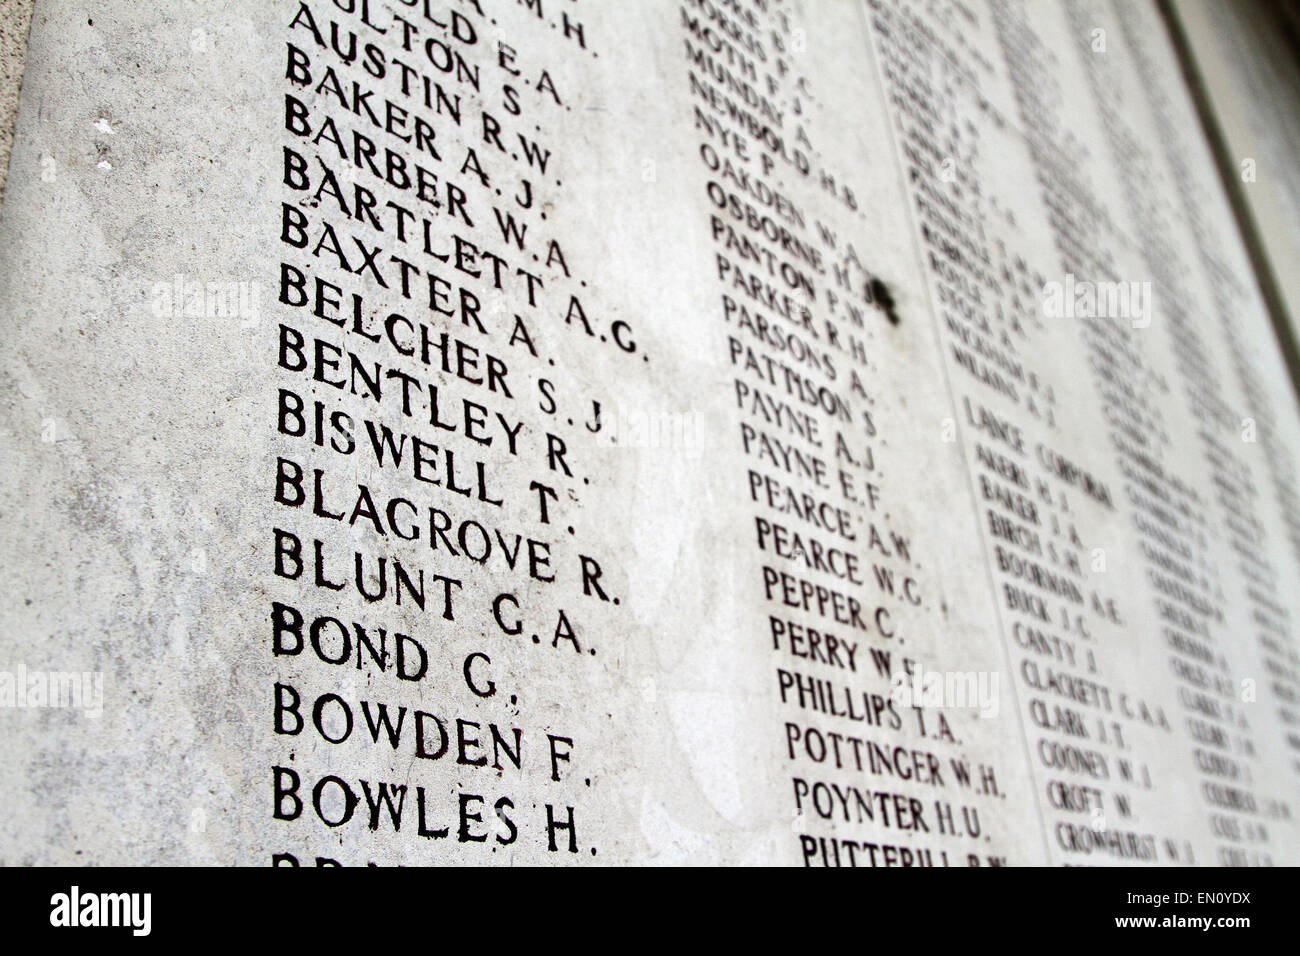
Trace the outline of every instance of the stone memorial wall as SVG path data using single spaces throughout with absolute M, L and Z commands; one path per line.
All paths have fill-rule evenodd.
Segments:
M 1151 3 L 901 0 L 335 0 L 131 3 L 36 2 L 0 228 L 0 547 L 7 573 L 0 604 L 0 859 L 7 863 L 343 864 L 1262 865 L 1300 863 L 1300 517 L 1297 402 L 1251 261 L 1161 12 Z

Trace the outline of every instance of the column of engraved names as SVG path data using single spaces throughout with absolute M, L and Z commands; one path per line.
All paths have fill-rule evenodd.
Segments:
M 1140 22 L 1140 12 L 1119 6 L 1116 10 L 1159 133 L 1159 139 L 1181 210 L 1188 223 L 1197 261 L 1208 278 L 1212 311 L 1229 346 L 1228 354 L 1245 402 L 1242 412 L 1225 421 L 1226 429 L 1205 438 L 1220 465 L 1215 474 L 1216 493 L 1244 587 L 1251 622 L 1267 676 L 1266 680 L 1285 731 L 1282 742 L 1291 754 L 1289 794 L 1300 771 L 1300 652 L 1294 636 L 1294 594 L 1283 594 L 1277 567 L 1264 548 L 1272 530 L 1261 516 L 1270 513 L 1269 500 L 1260 494 L 1246 455 L 1233 454 L 1235 443 L 1224 442 L 1224 434 L 1259 444 L 1293 552 L 1300 559 L 1300 506 L 1297 502 L 1295 462 L 1277 434 L 1278 408 L 1263 382 L 1247 332 L 1237 317 L 1243 303 L 1252 303 L 1258 313 L 1263 305 L 1227 257 L 1223 233 L 1209 211 L 1216 206 L 1206 201 L 1206 180 L 1191 167 L 1184 130 L 1171 119 L 1170 92 L 1147 50 L 1136 38 L 1155 24 Z M 1274 792 L 1260 807 L 1264 820 L 1293 820 L 1290 804 Z M 1258 844 L 1271 839 L 1263 824 L 1256 822 L 1247 825 Z M 1249 855 L 1225 848 L 1225 862 L 1249 862 Z M 1247 832 L 1238 828 L 1229 835 L 1244 838 Z M 1247 741 L 1238 740 L 1246 752 L 1252 753 Z
M 1123 630 L 1124 620 L 1115 596 L 1090 566 L 1089 519 L 1114 509 L 1113 495 L 1106 483 L 1056 448 L 1059 413 L 1051 365 L 1037 366 L 1033 358 L 1052 333 L 1038 313 L 1043 278 L 1012 203 L 985 155 L 1005 156 L 1021 149 L 1017 131 L 994 101 L 995 44 L 978 42 L 989 26 L 972 8 L 946 4 L 923 18 L 915 4 L 871 4 L 872 37 L 895 124 L 898 148 L 907 180 L 958 416 L 946 425 L 949 441 L 963 434 L 1003 631 L 1030 734 L 1031 757 L 1052 856 L 1083 861 L 1096 855 L 1125 862 L 1154 862 L 1157 838 L 1134 808 L 1136 796 L 1151 786 L 1147 769 L 1131 759 L 1134 725 L 1165 734 L 1168 724 L 1160 710 L 1115 690 L 1105 674 L 1120 669 L 1102 650 Z
M 1199 232 L 1205 231 L 1187 191 L 1192 187 L 1182 134 L 1169 118 L 1168 97 L 1159 74 L 1135 33 L 1134 11 L 1116 10 L 1154 126 L 1160 152 L 1150 151 L 1117 109 L 1116 92 L 1127 85 L 1106 60 L 1088 56 L 1082 61 L 1105 126 L 1114 161 L 1126 174 L 1121 177 L 1126 201 L 1132 206 L 1142 257 L 1160 292 L 1161 312 L 1170 329 L 1176 366 L 1209 474 L 1221 528 L 1242 578 L 1250 583 L 1232 604 L 1249 608 L 1251 621 L 1260 626 L 1266 663 L 1280 661 L 1268 648 L 1279 634 L 1289 646 L 1277 599 L 1276 572 L 1262 552 L 1263 529 L 1247 456 L 1232 446 L 1242 444 L 1242 415 L 1229 406 L 1230 391 L 1222 385 L 1202 331 L 1214 328 L 1187 279 L 1201 265 L 1218 278 Z M 1201 781 L 1197 790 L 1208 811 L 1210 829 L 1216 839 L 1215 862 L 1231 865 L 1270 864 L 1268 819 L 1290 819 L 1289 804 L 1258 789 L 1267 785 L 1248 712 L 1255 695 L 1244 692 L 1225 651 L 1235 635 L 1222 610 L 1234 577 L 1209 558 L 1208 522 L 1204 522 L 1191 551 L 1169 555 L 1150 548 L 1154 566 L 1148 575 L 1162 602 L 1181 612 L 1170 624 L 1170 670 L 1183 686 L 1179 697 L 1187 709 L 1192 759 Z M 1196 258 L 1184 254 L 1175 233 L 1165 224 L 1188 215 Z M 1075 31 L 1097 21 L 1097 9 L 1083 6 L 1066 10 Z M 1220 298 L 1211 300 L 1221 310 L 1227 306 Z M 1283 668 L 1282 681 L 1295 681 Z M 1172 186 L 1172 197 L 1158 184 Z
M 1138 12 L 1117 6 L 1116 10 L 1160 134 L 1159 138 L 1197 254 L 1197 261 L 1208 277 L 1213 311 L 1229 347 L 1228 353 L 1245 400 L 1244 413 L 1228 419 L 1228 435 L 1238 426 L 1242 440 L 1258 439 L 1292 552 L 1300 561 L 1300 503 L 1297 499 L 1296 463 L 1278 436 L 1279 409 L 1257 369 L 1251 344 L 1237 317 L 1243 303 L 1260 301 L 1248 288 L 1248 279 L 1235 270 L 1227 257 L 1222 235 L 1207 210 L 1214 207 L 1204 200 L 1204 179 L 1196 176 L 1189 163 L 1183 130 L 1170 118 L 1169 97 L 1162 79 L 1137 36 L 1153 25 L 1138 23 Z M 1279 589 L 1279 571 L 1261 546 L 1270 534 L 1259 514 L 1268 514 L 1268 499 L 1261 496 L 1245 456 L 1217 453 L 1223 472 L 1216 477 L 1218 494 L 1225 511 L 1225 521 L 1251 606 L 1251 619 L 1268 674 L 1268 684 L 1287 732 L 1283 741 L 1292 755 L 1291 772 L 1300 775 L 1300 652 L 1294 638 L 1294 608 Z M 1291 818 L 1288 804 L 1274 805 L 1268 815 Z M 1221 437 L 1214 446 L 1223 449 Z
M 754 512 L 748 534 L 756 550 L 753 573 L 768 619 L 761 642 L 774 656 L 773 689 L 784 718 L 777 741 L 789 773 L 792 844 L 804 865 L 891 866 L 998 863 L 998 857 L 981 857 L 982 814 L 1002 801 L 996 767 L 964 758 L 960 733 L 942 709 L 907 706 L 891 695 L 891 676 L 920 667 L 907 648 L 909 625 L 923 615 L 935 621 L 939 610 L 926 607 L 921 565 L 909 536 L 890 514 L 889 500 L 900 491 L 886 481 L 885 399 L 875 390 L 876 363 L 888 360 L 889 330 L 900 321 L 886 282 L 869 270 L 850 239 L 861 229 L 856 196 L 814 147 L 816 101 L 799 56 L 800 30 L 779 7 L 684 2 L 679 15 L 691 108 L 719 295 L 716 315 L 725 333 L 739 445 L 747 464 L 739 481 Z
M 1212 698 L 1226 689 L 1226 663 L 1212 652 L 1213 628 L 1223 622 L 1222 595 L 1207 548 L 1209 528 L 1201 493 L 1170 463 L 1173 426 L 1163 413 L 1169 386 L 1143 353 L 1142 324 L 1076 309 L 1079 329 L 1092 357 L 1091 363 L 1123 482 L 1122 492 L 1138 536 L 1146 582 L 1150 583 L 1160 622 L 1160 636 L 1173 652 L 1170 660 L 1186 727 L 1196 740 L 1223 735 L 1222 712 Z M 1043 45 L 1021 6 L 996 2 L 993 9 L 1046 204 L 1054 211 L 1051 223 L 1063 272 L 1086 282 L 1115 282 L 1126 272 L 1124 253 L 1133 247 L 1114 220 L 1100 191 L 1092 186 L 1087 148 L 1062 150 L 1055 144 L 1080 141 L 1078 133 L 1069 129 L 1058 106 L 1037 93 L 1045 81 L 1042 68 L 1026 68 L 1027 57 L 1042 57 Z M 1132 159 L 1137 140 L 1124 118 L 1107 105 L 1094 80 L 1091 85 L 1105 128 L 1100 142 Z M 1136 169 L 1128 165 L 1120 180 L 1139 227 L 1152 210 L 1131 185 Z M 1171 861 L 1196 862 L 1195 840 L 1169 841 L 1162 848 Z M 1167 273 L 1156 274 L 1162 313 L 1179 306 L 1162 280 Z M 1195 339 L 1174 345 L 1181 372 L 1198 346 Z M 1093 40 L 1093 23 L 1070 11 L 1074 32 L 1083 29 L 1085 42 Z M 1085 77 L 1092 79 L 1093 64 L 1084 59 Z
M 1091 363 L 1124 483 L 1123 493 L 1137 533 L 1145 573 L 1159 616 L 1161 641 L 1171 650 L 1169 661 L 1183 715 L 1181 726 L 1192 737 L 1195 772 L 1204 778 L 1197 791 L 1217 790 L 1215 764 L 1226 764 L 1218 750 L 1240 747 L 1246 755 L 1256 750 L 1232 711 L 1232 678 L 1226 658 L 1214 648 L 1224 621 L 1223 588 L 1209 549 L 1210 526 L 1203 497 L 1172 460 L 1172 425 L 1162 413 L 1169 387 L 1145 357 L 1144 322 L 1134 324 L 1115 317 L 1079 314 L 1079 326 L 1093 358 Z M 1012 67 L 1012 79 L 1047 203 L 1056 211 L 1052 223 L 1063 269 L 1071 275 L 1114 282 L 1125 269 L 1111 250 L 1133 249 L 1107 209 L 1105 199 L 1090 183 L 1088 150 L 1060 150 L 1053 145 L 1069 135 L 1061 114 L 1034 92 L 1044 82 L 1039 71 Z M 1167 267 L 1173 246 L 1153 228 L 1152 218 L 1165 214 L 1154 204 L 1153 190 L 1141 184 L 1151 161 L 1107 85 L 1123 82 L 1114 75 L 1099 83 L 1098 68 L 1108 61 L 1093 48 L 1097 18 L 1085 8 L 1067 8 L 1071 31 L 1104 128 L 1102 140 L 1118 164 L 1122 194 L 1138 230 L 1138 258 L 1156 281 L 1161 315 L 1183 331 L 1173 343 L 1175 361 L 1184 385 L 1204 375 L 1206 359 L 1198 332 L 1188 322 L 1181 278 Z M 1040 50 L 1042 44 L 1019 5 L 998 2 L 994 7 L 1009 62 L 1024 64 L 1024 50 Z M 1211 407 L 1222 408 L 1222 397 L 1197 385 L 1189 397 L 1194 414 L 1205 415 Z M 1165 842 L 1164 851 L 1171 860 L 1195 861 L 1195 841 Z M 1219 827 L 1211 814 L 1211 830 Z
M 563 198 L 562 166 L 546 135 L 572 108 L 550 64 L 597 56 L 572 3 L 552 21 L 540 9 L 505 8 L 491 17 L 477 4 L 343 5 L 313 0 L 286 11 L 282 141 L 275 146 L 280 185 L 273 418 L 280 453 L 272 468 L 278 514 L 268 559 L 275 578 L 267 647 L 278 668 L 267 711 L 281 754 L 270 775 L 275 863 L 398 861 L 431 862 L 456 847 L 469 861 L 597 854 L 581 815 L 596 771 L 583 760 L 584 734 L 550 719 L 552 701 L 534 699 L 533 687 L 585 686 L 595 678 L 619 601 L 600 556 L 579 538 L 586 436 L 599 429 L 600 401 L 566 385 L 565 359 L 642 364 L 630 327 L 601 324 L 585 280 L 546 221 Z

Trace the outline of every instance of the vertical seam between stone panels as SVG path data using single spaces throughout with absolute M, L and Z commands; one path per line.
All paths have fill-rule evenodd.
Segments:
M 1037 777 L 1032 751 L 1024 725 L 1014 673 L 1014 668 L 1007 645 L 996 584 L 990 563 L 987 559 L 988 549 L 959 420 L 959 416 L 940 334 L 934 293 L 919 244 L 910 195 L 898 155 L 897 137 L 890 119 L 889 105 L 884 96 L 883 82 L 866 7 L 868 0 L 858 0 L 857 6 L 871 63 L 872 76 L 878 101 L 886 122 L 890 159 L 906 211 L 908 232 L 920 280 L 923 285 L 928 324 L 933 332 L 942 379 L 953 416 L 961 470 L 970 498 L 981 551 L 979 556 L 984 569 L 995 618 L 998 642 L 1007 671 L 1007 682 L 1010 686 L 1016 725 L 1022 742 L 1031 788 L 1032 803 L 1039 822 L 1045 856 L 1045 865 L 1051 865 L 1053 860 L 1046 822 L 1034 783 Z

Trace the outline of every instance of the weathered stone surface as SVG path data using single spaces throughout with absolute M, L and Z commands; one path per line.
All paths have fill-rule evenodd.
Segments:
M 976 4 L 931 17 L 897 3 L 459 4 L 195 3 L 37 4 L 0 238 L 0 554 L 0 664 L 12 696 L 0 715 L 0 860 L 11 863 L 757 863 L 857 865 L 1296 863 L 1298 519 L 1294 475 L 1300 420 L 1255 282 L 1163 26 L 1152 6 Z M 81 707 L 42 703 L 62 673 Z

